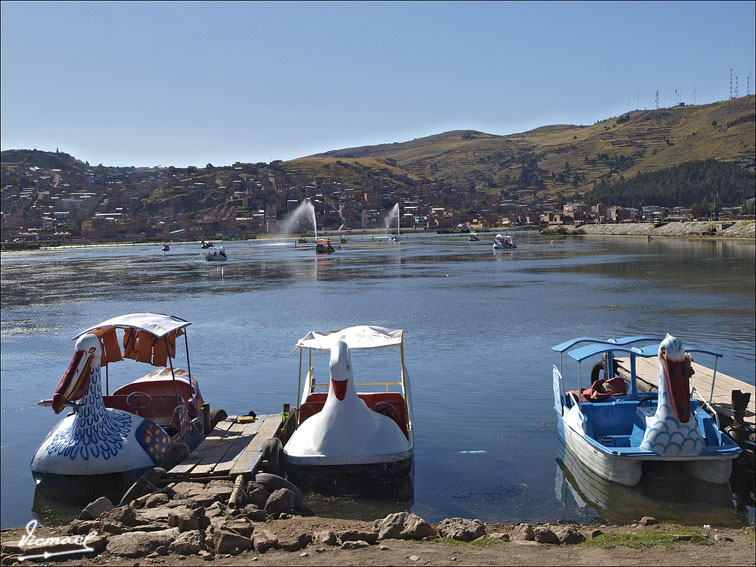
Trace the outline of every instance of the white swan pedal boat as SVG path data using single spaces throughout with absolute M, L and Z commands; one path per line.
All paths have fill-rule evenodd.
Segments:
M 127 487 L 148 469 L 163 464 L 163 459 L 174 445 L 185 444 L 190 452 L 203 440 L 202 399 L 197 381 L 190 375 L 188 343 L 186 339 L 186 329 L 191 323 L 177 317 L 148 313 L 135 313 L 112 318 L 85 330 L 75 337 L 74 356 L 50 400 L 42 400 L 38 405 L 52 407 L 56 414 L 69 407 L 73 411 L 52 428 L 36 451 L 31 463 L 31 471 L 37 484 L 56 485 L 97 479 L 108 484 L 115 483 Z M 158 369 L 110 393 L 108 367 L 126 358 L 158 367 Z M 186 349 L 186 370 L 174 367 L 177 339 L 183 335 Z
M 494 237 L 493 248 L 495 250 L 512 249 L 517 247 L 513 240 L 511 236 L 507 235 L 498 234 Z
M 283 448 L 283 455 L 287 475 L 294 483 L 310 487 L 339 479 L 360 478 L 366 481 L 402 481 L 411 477 L 413 458 L 413 416 L 409 378 L 404 364 L 403 331 L 363 325 L 332 332 L 310 332 L 295 344 L 300 353 L 300 364 L 297 415 L 297 427 Z M 400 362 L 400 375 L 395 378 L 384 377 L 369 379 L 360 375 L 356 381 L 353 374 L 351 354 L 372 349 L 396 349 Z M 328 379 L 316 378 L 313 363 L 313 354 L 317 355 L 320 350 L 330 354 L 330 375 Z M 308 368 L 303 384 L 302 375 L 303 360 Z
M 660 343 L 655 342 L 642 348 L 632 345 L 655 340 L 648 337 L 626 337 L 619 339 L 598 340 L 584 337 L 572 339 L 551 348 L 561 355 L 565 352 L 578 363 L 577 390 L 565 392 L 561 367 L 553 366 L 553 387 L 559 436 L 585 466 L 601 477 L 626 486 L 634 486 L 642 479 L 645 462 L 664 461 L 679 464 L 690 475 L 712 484 L 723 484 L 729 481 L 733 461 L 741 451 L 735 442 L 721 431 L 716 413 L 694 389 L 692 396 L 689 384 L 691 353 L 709 354 L 718 358 L 721 354 L 694 348 L 686 350 L 678 339 L 669 335 Z M 630 384 L 619 377 L 599 379 L 587 389 L 581 388 L 580 362 L 600 356 L 606 356 L 606 368 L 614 368 L 614 357 L 618 352 L 620 356 L 630 356 Z M 636 380 L 636 358 L 657 356 L 659 361 L 659 379 L 658 392 L 638 392 Z

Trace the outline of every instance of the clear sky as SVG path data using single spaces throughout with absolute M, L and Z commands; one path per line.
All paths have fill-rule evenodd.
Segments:
M 510 134 L 556 123 L 589 124 L 639 108 L 654 109 L 657 86 L 660 106 L 726 101 L 730 94 L 730 68 L 740 96 L 755 90 L 755 2 L 109 2 L 1 2 L 1 106 L 0 139 L 2 149 L 62 150 L 94 165 L 178 166 L 285 160 L 334 149 L 403 141 L 456 129 L 473 129 L 495 134 Z

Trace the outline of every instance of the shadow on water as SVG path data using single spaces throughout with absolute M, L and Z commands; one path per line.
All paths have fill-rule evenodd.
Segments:
M 119 502 L 128 487 L 114 475 L 94 475 L 78 480 L 69 480 L 64 483 L 56 484 L 39 483 L 35 487 L 32 512 L 34 518 L 44 525 L 61 525 L 78 518 L 83 508 L 91 502 L 103 496 L 115 504 Z
M 414 504 L 414 474 L 399 481 L 379 483 L 357 479 L 333 478 L 329 484 L 321 484 L 311 491 L 305 493 L 304 504 L 319 516 L 370 521 L 398 512 L 409 512 Z
M 667 521 L 685 525 L 698 525 L 709 524 L 715 526 L 742 527 L 749 524 L 748 510 L 738 510 L 733 501 L 733 493 L 729 484 L 718 485 L 702 481 L 683 473 L 676 466 L 673 473 L 668 463 L 644 463 L 644 474 L 640 483 L 632 487 L 621 485 L 607 480 L 590 471 L 571 450 L 560 444 L 562 457 L 557 459 L 555 490 L 557 499 L 567 508 L 569 504 L 568 494 L 580 508 L 591 507 L 604 519 L 614 524 L 630 524 L 638 521 L 644 516 L 650 516 L 662 521 Z

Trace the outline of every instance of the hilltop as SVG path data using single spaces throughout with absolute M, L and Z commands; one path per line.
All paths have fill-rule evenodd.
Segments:
M 416 176 L 459 185 L 474 184 L 476 189 L 490 192 L 532 190 L 554 194 L 558 192 L 572 193 L 589 191 L 598 182 L 622 175 L 627 178 L 696 160 L 713 159 L 734 164 L 753 173 L 755 165 L 756 113 L 756 95 L 752 95 L 706 105 L 684 106 L 654 110 L 637 110 L 587 126 L 575 125 L 558 125 L 544 126 L 527 132 L 502 136 L 470 130 L 458 130 L 404 142 L 335 150 L 312 156 L 322 158 L 381 158 Z

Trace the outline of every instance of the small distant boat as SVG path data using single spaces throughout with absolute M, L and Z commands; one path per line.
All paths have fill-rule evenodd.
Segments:
M 205 259 L 207 261 L 216 261 L 223 262 L 227 260 L 227 256 L 225 251 L 222 246 L 219 250 L 215 250 L 206 254 Z
M 52 407 L 56 414 L 68 408 L 74 411 L 53 427 L 36 451 L 31 463 L 32 475 L 38 483 L 65 487 L 67 482 L 107 478 L 108 482 L 131 484 L 147 469 L 161 465 L 162 459 L 174 445 L 185 444 L 191 452 L 204 438 L 202 411 L 203 402 L 197 381 L 190 375 L 188 342 L 186 346 L 186 370 L 174 367 L 177 339 L 183 335 L 186 342 L 186 329 L 191 323 L 177 317 L 148 313 L 135 313 L 112 318 L 87 329 L 75 337 L 74 356 L 50 400 L 41 400 L 38 405 Z M 109 382 L 108 367 L 126 358 L 159 367 L 157 370 L 116 390 L 108 396 Z M 105 366 L 105 396 L 101 370 Z M 116 331 L 123 334 L 120 341 Z
M 164 256 L 167 251 L 170 251 L 170 247 L 168 243 L 164 243 L 161 249 L 163 253 Z
M 469 236 L 468 241 L 473 242 L 479 241 L 480 240 L 476 233 L 474 232 Z
M 507 235 L 497 234 L 494 239 L 493 246 L 494 250 L 508 249 L 512 249 L 517 247 L 513 240 L 511 236 Z
M 207 241 L 207 242 L 203 240 L 201 243 L 201 248 L 203 249 L 214 248 L 214 246 L 212 242 L 211 241 Z
M 742 452 L 739 446 L 720 430 L 717 414 L 703 398 L 692 398 L 689 381 L 692 370 L 690 353 L 702 353 L 718 357 L 723 355 L 709 351 L 691 348 L 686 351 L 678 339 L 669 335 L 660 343 L 655 342 L 642 348 L 631 345 L 655 340 L 649 337 L 626 337 L 618 339 L 599 340 L 581 337 L 553 346 L 552 350 L 563 353 L 578 361 L 578 390 L 564 391 L 561 367 L 553 366 L 553 388 L 559 436 L 580 461 L 603 479 L 632 487 L 641 480 L 646 462 L 664 462 L 683 467 L 687 473 L 701 480 L 715 484 L 726 484 L 730 478 L 733 460 Z M 619 377 L 597 378 L 587 390 L 580 387 L 580 362 L 598 356 L 605 356 L 605 368 L 614 368 L 614 353 L 630 357 L 630 383 Z M 636 379 L 636 358 L 657 356 L 659 361 L 659 377 L 658 392 L 638 393 Z M 596 379 L 600 371 L 591 373 Z M 603 362 L 594 364 L 594 370 Z
M 329 254 L 334 252 L 335 250 L 331 243 L 331 239 L 317 239 L 316 244 L 316 253 L 323 254 Z
M 296 347 L 300 349 L 299 397 L 297 428 L 284 446 L 283 453 L 287 476 L 297 485 L 316 486 L 320 484 L 358 478 L 368 481 L 402 481 L 410 477 L 413 460 L 413 418 L 409 379 L 404 365 L 403 331 L 363 325 L 332 332 L 311 332 L 297 342 Z M 402 370 L 398 379 L 384 377 L 371 381 L 362 376 L 355 381 L 350 352 L 358 350 L 398 348 Z M 315 379 L 312 351 L 330 352 L 330 380 Z M 302 384 L 302 359 L 309 368 Z

